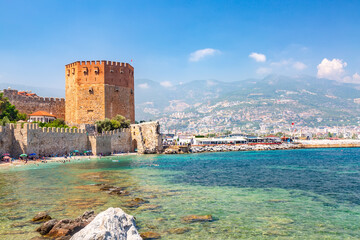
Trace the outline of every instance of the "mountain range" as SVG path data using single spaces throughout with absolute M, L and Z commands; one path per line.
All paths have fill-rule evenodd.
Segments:
M 237 114 L 241 123 L 241 114 L 271 115 L 275 118 L 287 119 L 285 115 L 288 111 L 291 116 L 289 120 L 318 125 L 327 123 L 331 125 L 344 123 L 355 124 L 360 113 L 360 106 L 355 99 L 360 98 L 360 86 L 356 84 L 344 83 L 336 81 L 306 76 L 290 77 L 278 75 L 270 75 L 262 79 L 249 79 L 232 82 L 223 82 L 215 80 L 200 80 L 168 86 L 162 86 L 159 82 L 143 79 L 136 80 L 135 85 L 136 119 L 141 120 L 160 119 L 175 113 L 194 113 L 187 120 L 190 122 L 194 120 L 211 116 L 225 116 L 232 117 Z M 274 116 L 280 111 L 279 116 Z

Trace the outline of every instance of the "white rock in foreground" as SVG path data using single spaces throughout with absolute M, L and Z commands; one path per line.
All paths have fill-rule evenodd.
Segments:
M 84 228 L 72 236 L 70 240 L 127 240 L 142 240 L 136 228 L 134 217 L 125 213 L 122 209 L 118 208 L 110 208 L 98 214 L 93 221 L 92 221 Z

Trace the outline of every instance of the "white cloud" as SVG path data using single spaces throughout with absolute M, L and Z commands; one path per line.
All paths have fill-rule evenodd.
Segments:
M 354 73 L 356 74 L 353 74 L 353 76 L 347 76 L 342 79 L 344 81 L 342 82 L 349 83 L 360 84 L 360 75 L 358 73 Z
M 253 52 L 253 53 L 250 54 L 249 57 L 252 58 L 257 62 L 265 62 L 266 60 L 266 56 L 264 54 L 258 53 Z
M 326 58 L 324 58 L 320 64 L 317 67 L 318 70 L 317 75 L 318 78 L 327 78 L 333 80 L 342 80 L 342 77 L 344 73 L 344 69 L 347 65 L 347 63 L 342 60 L 338 59 L 332 59 L 331 61 Z
M 272 69 L 270 68 L 265 67 L 261 67 L 257 69 L 256 73 L 260 75 L 266 75 L 271 73 L 272 71 Z
M 168 88 L 173 86 L 173 84 L 169 81 L 164 81 L 159 84 L 162 86 Z
M 207 49 L 201 49 L 194 52 L 190 54 L 189 61 L 193 62 L 197 62 L 206 57 L 216 55 L 214 54 L 220 53 L 220 51 L 215 49 L 209 48 L 205 48 Z
M 359 83 L 360 83 L 360 75 L 357 73 L 356 72 L 353 76 L 353 80 Z
M 150 86 L 146 83 L 141 83 L 143 84 L 138 84 L 138 87 L 144 89 L 150 88 L 148 87 Z
M 298 61 L 299 62 L 296 62 L 292 65 L 294 69 L 295 68 L 297 70 L 303 70 L 308 67 L 303 63 Z

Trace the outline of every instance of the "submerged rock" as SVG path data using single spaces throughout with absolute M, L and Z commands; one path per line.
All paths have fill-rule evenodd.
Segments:
M 102 185 L 104 186 L 99 189 L 102 191 L 109 191 L 111 189 L 115 189 L 116 187 L 109 185 Z
M 41 234 L 41 235 L 45 235 L 49 233 L 50 231 L 55 225 L 58 221 L 59 220 L 54 219 L 50 220 L 44 223 L 35 230 Z
M 212 215 L 188 215 L 190 216 L 186 216 L 182 218 L 182 221 L 185 222 L 189 223 L 198 222 L 206 222 L 213 221 Z
M 59 221 L 55 219 L 48 221 L 44 223 L 38 228 L 35 230 L 37 231 L 42 235 L 46 235 L 46 236 L 60 240 L 70 239 L 71 236 L 83 228 L 93 220 L 95 216 L 94 211 L 86 211 L 86 212 L 77 218 L 73 220 L 71 219 L 63 219 Z
M 143 204 L 145 205 L 140 206 L 138 209 L 142 211 L 146 211 L 147 210 L 149 211 L 156 210 L 162 207 L 158 205 L 147 204 Z
M 182 234 L 190 231 L 192 229 L 190 228 L 184 227 L 186 228 L 173 228 L 168 230 L 167 232 L 171 233 L 172 234 Z
M 155 232 L 150 232 L 151 231 L 147 232 L 144 232 L 139 235 L 143 238 L 141 239 L 147 240 L 156 239 L 160 239 L 161 237 L 161 235 Z
M 131 208 L 137 208 L 141 205 L 145 203 L 148 203 L 148 201 L 141 198 L 134 198 L 136 199 L 129 200 L 128 199 L 127 204 L 123 205 L 126 207 Z
M 43 237 L 37 236 L 35 237 L 34 237 L 28 240 L 48 240 L 50 239 Z
M 50 220 L 51 220 L 50 214 L 49 216 L 47 212 L 39 212 L 39 213 L 35 215 L 32 219 L 32 222 L 44 222 Z
M 108 239 L 125 240 L 140 240 L 142 239 L 137 231 L 135 222 L 134 217 L 125 213 L 122 209 L 118 208 L 110 208 L 100 213 L 95 217 L 91 223 L 90 223 L 84 228 L 72 236 L 70 240 L 96 240 L 100 239 L 104 240 Z

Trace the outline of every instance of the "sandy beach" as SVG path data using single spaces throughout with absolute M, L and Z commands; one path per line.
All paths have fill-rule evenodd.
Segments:
M 23 160 L 16 159 L 11 162 L 0 162 L 0 167 L 6 168 L 7 167 L 19 166 L 26 165 L 32 165 L 45 164 L 49 162 L 69 162 L 83 160 L 90 160 L 98 158 L 100 158 L 100 156 L 74 156 L 70 157 L 66 157 L 68 158 L 62 157 L 48 157 L 42 160 L 41 159 L 33 160 L 28 160 L 27 163 Z M 118 154 L 113 154 L 109 156 L 122 156 L 133 155 L 137 155 L 137 153 L 122 153 Z

